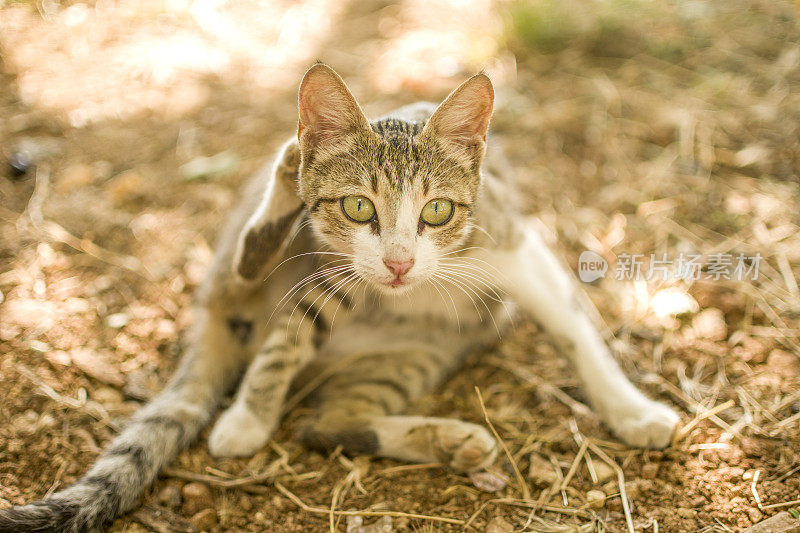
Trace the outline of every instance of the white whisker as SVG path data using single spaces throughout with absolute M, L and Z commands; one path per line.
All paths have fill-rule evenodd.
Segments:
M 289 320 L 287 322 L 287 337 L 288 335 L 288 329 L 294 314 L 305 297 L 317 288 L 330 282 L 331 278 L 345 275 L 345 280 L 354 275 L 350 270 L 345 270 L 347 271 L 337 273 L 319 283 L 307 291 L 302 297 L 298 298 L 295 306 L 289 316 Z M 313 301 L 306 310 L 300 320 L 294 341 L 296 341 L 299 335 L 300 327 L 308 312 L 315 304 L 315 303 L 329 291 L 338 287 L 342 280 L 340 279 L 335 282 L 333 286 L 328 285 Z
M 327 274 L 346 270 L 351 268 L 350 264 L 334 266 L 313 272 L 299 281 L 291 288 L 290 288 L 276 305 L 276 309 L 270 317 L 270 320 L 275 312 L 282 307 L 282 304 L 289 300 L 305 285 Z M 343 260 L 331 261 L 329 264 L 350 260 Z
M 493 272 L 496 275 L 505 281 L 507 279 L 504 273 L 502 272 L 490 263 L 482 259 L 470 256 L 460 256 L 458 257 L 450 257 L 445 259 L 444 261 L 459 261 L 466 265 L 468 261 L 475 261 L 490 268 Z
M 489 273 L 475 265 L 467 264 L 463 265 L 447 265 L 441 270 L 460 275 L 481 284 L 484 288 L 476 287 L 480 292 L 496 302 L 502 305 L 507 316 L 511 322 L 513 327 L 515 327 L 513 315 L 509 309 L 506 300 L 496 291 L 496 286 L 477 274 L 484 274 L 489 277 Z M 492 294 L 488 294 L 486 290 L 490 291 Z
M 434 275 L 441 279 L 446 281 L 462 291 L 470 300 L 473 304 L 479 317 L 481 316 L 481 312 L 478 307 L 477 303 L 471 295 L 463 288 L 461 283 L 456 279 L 446 274 L 442 274 L 441 271 L 437 271 Z M 473 294 L 477 295 L 473 290 Z M 478 296 L 479 300 L 481 298 Z M 483 303 L 483 300 L 480 301 Z
M 320 306 L 318 311 L 314 318 L 314 321 L 318 317 L 320 313 L 325 306 L 339 289 L 347 285 L 349 282 L 359 278 L 359 275 L 354 272 L 351 275 L 344 279 L 344 281 L 333 286 L 327 292 L 329 293 L 325 299 Z M 335 312 L 338 311 L 338 304 L 334 314 L 335 319 Z M 332 322 L 330 326 L 332 328 Z M 340 299 L 339 306 L 341 303 Z
M 307 218 L 301 222 L 292 232 L 287 242 L 288 243 L 284 245 L 284 249 L 288 248 L 294 241 L 295 239 L 305 227 L 309 226 L 312 222 L 311 218 Z
M 432 287 L 436 290 L 440 297 L 443 302 L 444 300 L 444 296 L 439 288 L 434 284 L 434 280 L 430 278 L 425 282 L 430 282 L 431 286 Z M 458 318 L 457 310 L 456 310 L 454 304 L 453 306 L 453 311 L 455 311 L 455 317 Z M 446 307 L 448 310 L 448 314 L 452 316 L 451 308 L 447 306 Z
M 428 279 L 436 286 L 440 286 L 442 290 L 444 290 L 451 302 L 456 318 L 458 329 L 461 332 L 460 316 L 459 318 L 458 310 L 457 306 L 451 294 L 447 289 L 445 285 L 439 281 L 435 279 L 435 273 L 434 276 Z
M 495 295 L 499 303 L 500 299 L 494 284 L 489 281 L 491 275 L 483 269 L 475 265 L 469 264 L 447 264 L 443 262 L 440 265 L 439 269 L 450 269 L 472 278 L 474 281 L 479 282 Z
M 356 273 L 352 272 L 344 278 L 338 281 L 332 286 L 326 287 L 313 301 L 308 307 L 301 318 L 295 337 L 295 342 L 299 335 L 301 325 L 309 311 L 314 307 L 319 299 L 325 297 L 323 301 L 320 305 L 311 321 L 315 322 L 324 308 L 324 307 L 336 291 L 358 276 Z
M 338 312 L 339 308 L 343 302 L 347 299 L 349 293 L 355 288 L 356 290 L 360 283 L 367 283 L 359 276 L 355 281 L 345 292 L 337 305 L 331 320 L 329 338 L 332 336 L 333 329 L 333 325 Z
M 442 274 L 440 270 L 436 275 L 447 280 L 465 293 L 473 303 L 480 318 L 481 313 L 474 299 L 470 296 L 469 291 L 482 303 L 494 325 L 499 337 L 503 336 L 494 318 L 494 316 L 491 310 L 484 300 L 477 292 L 472 283 L 468 280 L 463 278 L 463 273 L 448 271 L 447 274 Z M 459 279 L 455 277 L 460 274 L 462 275 L 461 283 L 458 283 Z
M 355 258 L 355 255 L 336 252 L 325 251 L 321 251 L 317 250 L 319 251 L 314 251 L 297 254 L 285 259 L 272 269 L 268 275 L 264 278 L 264 282 L 280 267 L 287 262 L 294 259 L 306 256 L 313 255 L 332 255 L 351 259 Z
M 476 246 L 470 246 L 468 247 L 467 247 L 455 250 L 442 254 L 442 256 L 447 256 L 471 250 L 482 250 L 488 252 L 490 251 L 484 247 Z
M 287 292 L 275 306 L 269 317 L 262 327 L 262 330 L 269 324 L 277 313 L 283 310 L 287 303 L 305 286 L 329 274 L 333 277 L 348 272 L 351 265 L 339 265 L 339 266 L 328 268 L 321 271 L 317 271 L 304 278 L 294 285 L 294 287 Z M 327 280 L 323 279 L 323 281 L 313 287 L 306 292 L 303 297 L 320 285 L 324 284 Z M 298 299 L 299 302 L 302 298 Z
M 493 236 L 489 234 L 489 232 L 484 228 L 483 227 L 472 220 L 471 219 L 470 224 L 473 228 L 474 227 L 480 231 L 490 239 L 493 243 L 497 244 L 497 243 Z

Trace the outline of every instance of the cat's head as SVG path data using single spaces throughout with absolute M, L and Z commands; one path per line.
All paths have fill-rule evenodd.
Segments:
M 336 252 L 348 254 L 355 274 L 385 293 L 398 294 L 435 276 L 442 257 L 462 247 L 473 228 L 470 219 L 481 181 L 480 166 L 486 148 L 486 133 L 493 108 L 493 89 L 489 78 L 482 74 L 472 77 L 451 93 L 424 124 L 391 119 L 370 123 L 341 78 L 329 67 L 318 63 L 307 72 L 300 86 L 298 135 L 301 154 L 299 193 L 307 207 L 314 232 Z

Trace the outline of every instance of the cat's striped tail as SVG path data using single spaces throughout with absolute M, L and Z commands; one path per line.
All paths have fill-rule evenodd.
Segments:
M 0 533 L 13 532 L 56 532 L 73 533 L 103 529 L 109 526 L 116 516 L 135 507 L 142 493 L 155 479 L 160 469 L 194 440 L 199 432 L 209 421 L 219 402 L 233 371 L 229 361 L 203 361 L 193 358 L 187 358 L 173 380 L 164 391 L 135 415 L 121 434 L 117 436 L 89 471 L 72 486 L 55 493 L 46 499 L 0 511 Z

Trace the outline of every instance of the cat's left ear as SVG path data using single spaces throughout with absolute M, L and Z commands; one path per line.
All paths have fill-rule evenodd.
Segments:
M 455 150 L 465 154 L 474 162 L 479 164 L 485 150 L 486 142 L 486 135 L 493 109 L 494 91 L 490 79 L 485 74 L 481 73 L 474 76 L 465 82 L 449 95 L 438 107 L 424 127 L 423 133 L 440 139 Z
M 368 120 L 343 80 L 333 69 L 319 62 L 306 73 L 301 83 L 298 96 L 299 121 L 298 126 L 298 139 L 302 153 L 309 154 L 320 148 L 337 143 L 350 134 L 358 132 L 373 134 Z

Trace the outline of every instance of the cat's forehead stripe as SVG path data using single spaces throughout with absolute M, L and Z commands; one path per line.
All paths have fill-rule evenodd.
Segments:
M 311 186 L 321 196 L 335 196 L 339 194 L 359 194 L 358 188 L 365 192 L 369 191 L 377 197 L 387 197 L 419 188 L 423 197 L 435 190 L 459 203 L 469 203 L 472 181 L 469 170 L 463 167 L 460 161 L 443 153 L 440 146 L 421 135 L 425 121 L 407 121 L 394 118 L 387 118 L 371 122 L 372 129 L 377 135 L 365 135 L 354 133 L 343 139 L 337 147 L 329 151 L 320 151 L 313 164 L 321 181 L 316 182 L 319 187 Z
M 405 185 L 412 180 L 415 173 L 415 169 L 418 165 L 416 160 L 417 154 L 412 141 L 412 136 L 402 132 L 406 123 L 390 118 L 392 130 L 384 130 L 383 140 L 377 152 L 377 166 L 378 170 L 391 189 L 398 192 L 403 190 Z
M 388 135 L 397 134 L 401 134 L 407 136 L 414 136 L 421 132 L 424 124 L 420 122 L 410 122 L 393 118 L 386 118 L 372 123 L 372 130 L 385 137 Z

